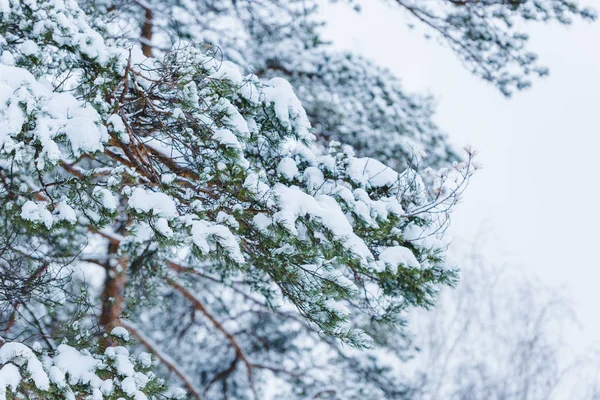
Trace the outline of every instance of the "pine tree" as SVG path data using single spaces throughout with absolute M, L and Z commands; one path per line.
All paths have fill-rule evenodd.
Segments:
M 289 315 L 315 338 L 319 335 L 358 348 L 370 346 L 369 328 L 399 324 L 400 311 L 411 305 L 431 305 L 437 285 L 453 282 L 454 274 L 444 261 L 444 243 L 430 240 L 446 224 L 446 216 L 471 172 L 468 162 L 433 175 L 428 186 L 414 170 L 398 172 L 373 159 L 356 157 L 352 149 L 334 144 L 327 149 L 316 147 L 308 118 L 288 82 L 278 77 L 263 81 L 252 75 L 244 78 L 235 65 L 221 61 L 200 46 L 182 42 L 160 56 L 148 58 L 127 40 L 106 40 L 109 34 L 89 26 L 87 16 L 75 2 L 10 2 L 3 8 L 1 81 L 3 134 L 2 139 L 2 222 L 9 238 L 3 270 L 16 275 L 9 283 L 21 286 L 23 295 L 6 305 L 6 337 L 16 340 L 26 333 L 46 338 L 48 360 L 42 372 L 51 378 L 49 385 L 36 385 L 37 389 L 63 393 L 91 393 L 96 397 L 142 396 L 148 380 L 134 378 L 132 369 L 121 370 L 127 350 L 117 345 L 113 334 L 124 326 L 177 376 L 193 397 L 202 397 L 195 376 L 188 378 L 189 364 L 165 355 L 157 346 L 178 342 L 165 325 L 173 315 L 144 324 L 157 307 L 173 305 L 168 314 L 186 311 L 223 337 L 213 341 L 214 365 L 201 372 L 212 382 L 228 382 L 238 363 L 246 371 L 231 378 L 237 399 L 258 391 L 258 370 L 290 374 L 285 369 L 250 358 L 248 352 L 265 353 L 232 330 L 224 317 L 232 310 L 256 315 L 241 322 L 261 325 L 262 315 Z M 77 380 L 77 372 L 57 362 L 67 344 L 54 344 L 65 340 L 81 346 L 84 353 L 92 351 L 117 361 L 117 386 L 97 386 L 97 380 Z M 246 303 L 222 310 L 207 303 L 214 288 L 199 293 L 196 277 L 223 284 L 246 296 L 258 295 L 257 307 L 245 311 Z M 91 263 L 102 267 L 105 277 L 100 290 L 85 280 Z M 14 380 L 11 367 L 11 379 L 5 381 L 5 389 L 35 398 L 35 390 Z M 66 387 L 51 365 L 57 367 L 74 387 Z M 77 333 L 67 323 L 75 314 L 81 327 Z M 24 377 L 31 369 L 15 361 Z M 19 318 L 25 308 L 34 320 Z M 268 346 L 274 344 L 272 335 L 282 331 L 268 332 Z M 32 360 L 23 346 L 19 357 Z M 234 350 L 233 362 L 225 352 L 221 349 Z M 10 260 L 21 257 L 17 270 Z M 305 393 L 305 383 L 293 389 Z
M 0 392 L 31 398 L 157 398 L 262 398 L 275 391 L 279 398 L 411 398 L 414 389 L 394 376 L 385 359 L 402 360 L 411 341 L 401 331 L 408 307 L 432 307 L 439 287 L 453 284 L 457 273 L 447 261 L 445 232 L 451 212 L 473 171 L 471 151 L 461 161 L 431 120 L 432 108 L 428 99 L 405 94 L 392 74 L 359 57 L 331 52 L 320 39 L 315 3 L 303 1 L 227 2 L 213 1 L 115 2 L 85 0 L 0 0 L 0 225 L 2 230 L 0 256 L 3 345 L 0 349 Z M 89 369 L 73 367 L 76 358 L 89 361 Z M 388 149 L 370 138 L 388 139 Z

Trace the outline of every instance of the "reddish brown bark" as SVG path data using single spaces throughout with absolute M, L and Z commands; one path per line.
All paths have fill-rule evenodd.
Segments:
M 109 243 L 108 250 L 109 260 L 105 266 L 106 270 L 106 274 L 103 291 L 101 296 L 102 310 L 99 320 L 99 324 L 105 329 L 106 337 L 102 339 L 101 344 L 102 350 L 115 344 L 110 334 L 113 328 L 120 325 L 119 319 L 121 318 L 123 312 L 125 291 L 127 280 L 127 271 L 128 261 L 127 257 L 120 257 L 116 263 L 110 263 L 111 258 L 117 255 L 119 243 Z
M 152 43 L 151 45 L 152 40 L 153 18 L 153 13 L 151 9 L 147 8 L 145 10 L 144 22 L 142 26 L 141 35 L 142 53 L 147 57 L 153 57 L 152 48 Z

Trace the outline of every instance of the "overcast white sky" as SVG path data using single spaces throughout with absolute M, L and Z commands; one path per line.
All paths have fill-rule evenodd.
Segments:
M 471 75 L 451 52 L 432 40 L 426 40 L 418 30 L 411 31 L 406 28 L 406 15 L 397 8 L 372 0 L 366 3 L 360 16 L 341 3 L 324 9 L 329 23 L 328 34 L 337 46 L 360 53 L 389 68 L 401 78 L 406 89 L 434 94 L 438 101 L 437 122 L 457 146 L 469 144 L 480 151 L 478 160 L 484 167 L 474 178 L 453 218 L 452 235 L 465 240 L 474 240 L 483 230 L 493 237 L 486 252 L 503 255 L 503 261 L 518 264 L 525 272 L 539 277 L 548 285 L 562 288 L 572 300 L 582 326 L 570 327 L 572 346 L 598 346 L 600 342 L 600 255 L 600 154 L 600 95 L 600 50 L 600 22 L 589 24 L 581 21 L 568 28 L 552 25 L 539 25 L 526 29 L 531 35 L 530 47 L 552 71 L 548 78 L 534 82 L 534 87 L 507 100 L 492 86 Z

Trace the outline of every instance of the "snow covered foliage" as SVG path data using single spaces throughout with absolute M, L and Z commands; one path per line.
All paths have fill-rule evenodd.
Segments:
M 264 77 L 283 76 L 291 82 L 304 106 L 318 139 L 325 141 L 334 140 L 353 146 L 359 155 L 372 157 L 401 169 L 415 166 L 440 168 L 450 161 L 459 161 L 461 155 L 449 144 L 445 135 L 433 122 L 434 104 L 430 98 L 406 92 L 393 75 L 369 61 L 355 55 L 339 53 L 323 39 L 321 26 L 325 23 L 319 15 L 319 0 L 271 0 L 258 2 L 249 0 L 192 1 L 163 1 L 125 2 L 125 7 L 116 7 L 108 0 L 82 0 L 85 8 L 102 17 L 97 25 L 105 27 L 105 14 L 110 13 L 108 31 L 115 36 L 139 39 L 140 31 L 152 33 L 142 40 L 148 54 L 168 48 L 182 39 L 215 45 L 217 58 L 235 62 L 245 71 Z M 517 30 L 523 22 L 541 21 L 568 24 L 577 17 L 589 20 L 596 18 L 593 11 L 570 0 L 461 1 L 437 0 L 426 2 L 415 0 L 391 0 L 390 5 L 406 12 L 408 24 L 423 25 L 428 36 L 434 35 L 451 48 L 473 73 L 492 83 L 507 95 L 530 86 L 532 77 L 546 75 L 549 71 L 537 61 L 537 56 L 527 48 L 528 35 Z M 362 2 L 358 0 L 348 0 L 358 9 Z
M 431 98 L 405 93 L 398 79 L 388 71 L 375 65 L 367 59 L 348 53 L 329 52 L 317 49 L 311 52 L 306 52 L 301 59 L 281 60 L 268 60 L 264 76 L 275 76 L 284 71 L 297 91 L 305 106 L 319 140 L 326 142 L 333 140 L 351 144 L 359 155 L 372 157 L 396 168 L 420 168 L 424 166 L 442 166 L 460 158 L 458 152 L 448 145 L 445 135 L 441 133 L 432 120 L 434 111 Z
M 531 84 L 531 77 L 541 77 L 548 74 L 548 69 L 539 64 L 536 54 L 527 49 L 528 34 L 517 30 L 525 22 L 555 22 L 565 25 L 570 25 L 575 17 L 590 20 L 596 19 L 596 12 L 592 9 L 581 5 L 579 1 L 567 0 L 437 0 L 430 1 L 411 0 L 391 0 L 407 13 L 413 24 L 424 24 L 427 30 L 427 35 L 435 35 L 453 50 L 473 73 L 497 86 L 506 96 L 511 95 L 514 91 L 528 88 Z
M 353 146 L 359 155 L 373 157 L 399 170 L 408 166 L 441 168 L 450 162 L 460 160 L 461 154 L 450 146 L 446 137 L 433 122 L 434 103 L 430 98 L 405 92 L 398 79 L 388 71 L 361 57 L 337 52 L 321 39 L 321 22 L 316 0 L 225 1 L 167 2 L 162 1 L 132 2 L 115 10 L 107 3 L 90 0 L 82 2 L 100 17 L 109 12 L 108 28 L 112 35 L 137 39 L 144 24 L 152 26 L 154 51 L 170 47 L 182 39 L 210 44 L 217 59 L 235 62 L 247 73 L 252 73 L 262 78 L 285 77 L 293 86 L 306 111 L 318 141 L 326 143 L 332 140 Z M 97 24 L 105 27 L 104 21 Z
M 452 283 L 456 275 L 445 259 L 445 230 L 450 212 L 471 173 L 470 153 L 464 163 L 451 164 L 457 157 L 433 122 L 430 100 L 405 93 L 394 76 L 360 57 L 332 52 L 320 39 L 315 1 L 150 1 L 144 2 L 4 0 L 0 2 L 0 218 L 2 233 L 0 297 L 4 338 L 0 378 L 5 397 L 18 393 L 27 398 L 149 398 L 167 388 L 146 369 L 155 366 L 148 352 L 132 358 L 130 351 L 148 351 L 161 363 L 158 370 L 184 389 L 171 388 L 165 395 L 175 398 L 412 398 L 412 386 L 396 378 L 391 364 L 403 361 L 409 342 L 401 330 L 407 308 L 432 305 L 439 286 Z M 513 3 L 440 1 L 436 3 L 395 2 L 443 36 L 476 73 L 495 83 L 504 93 L 528 86 L 527 75 L 546 73 L 524 49 L 525 36 L 512 32 L 513 19 L 555 19 L 566 24 L 569 14 L 592 18 L 592 13 L 563 1 Z M 25 337 L 43 338 L 44 346 L 23 344 Z M 505 21 L 506 28 L 487 21 Z
M 455 274 L 445 257 L 448 218 L 472 171 L 470 152 L 462 164 L 433 122 L 430 100 L 405 93 L 394 75 L 355 55 L 334 53 L 321 41 L 315 1 L 142 1 L 115 3 L 103 0 L 0 1 L 0 265 L 0 306 L 4 343 L 0 348 L 0 394 L 30 398 L 151 398 L 159 393 L 174 398 L 411 398 L 414 390 L 395 376 L 391 364 L 403 361 L 409 342 L 400 329 L 410 306 L 431 306 L 439 287 L 453 283 Z M 509 28 L 514 19 L 555 19 L 566 24 L 569 14 L 592 18 L 592 13 L 562 0 L 514 3 L 441 1 L 423 6 L 420 2 L 395 2 L 442 35 L 474 71 L 506 92 L 527 86 L 529 73 L 543 73 L 523 46 L 526 38 Z M 147 369 L 155 367 L 149 352 L 160 362 L 157 372 L 170 377 L 170 390 Z M 505 21 L 507 29 L 486 21 Z M 28 342 L 40 337 L 43 345 Z
M 0 400 L 13 399 L 13 398 L 71 400 L 82 398 L 98 400 L 131 398 L 137 400 L 149 399 L 144 392 L 155 390 L 164 384 L 150 372 L 141 372 L 149 366 L 143 366 L 141 362 L 132 358 L 126 348 L 120 346 L 107 348 L 102 355 L 92 354 L 87 351 L 81 351 L 66 344 L 60 344 L 53 352 L 41 351 L 41 346 L 36 342 L 33 347 L 38 347 L 38 351 L 18 342 L 4 342 L 0 350 Z
M 3 241 L 2 256 L 2 313 L 6 343 L 0 350 L 27 345 L 14 342 L 23 337 L 42 337 L 44 360 L 29 385 L 36 358 L 27 349 L 18 361 L 5 365 L 4 388 L 30 396 L 80 396 L 142 399 L 162 389 L 160 384 L 145 386 L 153 376 L 136 374 L 126 346 L 139 345 L 152 352 L 190 396 L 198 398 L 212 389 L 226 394 L 228 384 L 239 399 L 265 392 L 269 373 L 282 373 L 284 362 L 303 362 L 296 355 L 311 357 L 313 350 L 325 345 L 324 358 L 336 359 L 344 344 L 363 349 L 388 337 L 383 332 L 403 323 L 402 311 L 411 306 L 431 306 L 439 286 L 454 282 L 454 270 L 446 263 L 443 233 L 450 213 L 472 172 L 470 161 L 421 175 L 413 169 L 394 169 L 372 158 L 356 156 L 353 149 L 332 140 L 327 146 L 318 145 L 307 113 L 286 79 L 242 74 L 236 64 L 218 59 L 207 46 L 181 41 L 147 58 L 133 41 L 109 34 L 73 0 L 35 1 L 4 0 L 0 8 L 0 167 Z M 322 373 L 314 366 L 303 378 L 286 375 L 281 390 L 302 397 L 334 384 L 335 368 Z M 367 373 L 370 367 L 357 355 L 348 364 L 358 375 Z M 190 337 L 181 322 L 173 324 L 171 318 L 191 311 Z M 264 347 L 245 336 L 266 329 Z M 214 290 L 220 301 L 231 300 L 226 309 L 215 303 Z M 343 392 L 363 391 L 358 381 Z M 142 368 L 151 367 L 148 356 L 139 358 Z M 36 377 L 47 377 L 51 383 L 37 386 Z M 288 348 L 272 353 L 271 346 Z
M 407 308 L 432 306 L 440 287 L 454 283 L 455 271 L 446 259 L 446 230 L 451 212 L 473 171 L 470 151 L 461 162 L 431 120 L 430 100 L 404 93 L 394 76 L 359 56 L 333 53 L 320 40 L 314 1 L 139 1 L 115 3 L 103 0 L 0 0 L 0 297 L 2 330 L 6 343 L 0 349 L 40 347 L 17 357 L 6 356 L 0 379 L 11 395 L 18 392 L 29 398 L 62 398 L 71 390 L 75 397 L 148 399 L 167 388 L 145 370 L 154 366 L 150 352 L 160 362 L 155 373 L 169 377 L 171 386 L 163 395 L 175 398 L 362 398 L 411 398 L 411 389 L 395 377 L 389 364 L 403 361 L 408 342 L 401 329 Z M 503 89 L 517 82 L 496 80 L 509 64 L 499 63 L 491 79 Z M 90 368 L 60 369 L 75 357 Z M 472 10 L 470 2 L 451 2 L 450 10 Z M 476 2 L 487 10 L 509 8 Z M 45 376 L 50 384 L 38 386 L 35 378 Z M 560 0 L 549 18 L 558 18 Z M 33 377 L 30 365 L 42 364 Z M 35 337 L 44 345 L 32 346 Z

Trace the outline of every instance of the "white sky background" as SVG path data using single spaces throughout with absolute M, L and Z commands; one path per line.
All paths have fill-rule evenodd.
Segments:
M 600 342 L 600 255 L 600 122 L 600 21 L 590 24 L 579 20 L 567 29 L 556 24 L 528 26 L 527 31 L 531 34 L 530 49 L 539 54 L 542 63 L 550 67 L 550 77 L 535 81 L 531 89 L 506 99 L 491 85 L 470 74 L 451 51 L 438 44 L 435 39 L 425 40 L 421 25 L 410 31 L 406 25 L 408 16 L 399 9 L 379 1 L 363 1 L 362 13 L 357 14 L 345 4 L 334 4 L 323 9 L 328 22 L 327 35 L 339 48 L 348 49 L 368 57 L 389 68 L 402 79 L 406 90 L 432 93 L 438 101 L 436 121 L 458 147 L 468 144 L 479 151 L 478 161 L 484 168 L 475 175 L 454 217 L 451 233 L 463 243 L 475 240 L 482 232 L 491 237 L 484 252 L 493 255 L 501 254 L 503 259 L 491 261 L 515 263 L 526 273 L 539 277 L 545 284 L 561 288 L 570 299 L 582 325 L 568 328 L 570 346 L 576 348 L 598 346 Z M 596 0 L 586 0 L 591 6 Z

